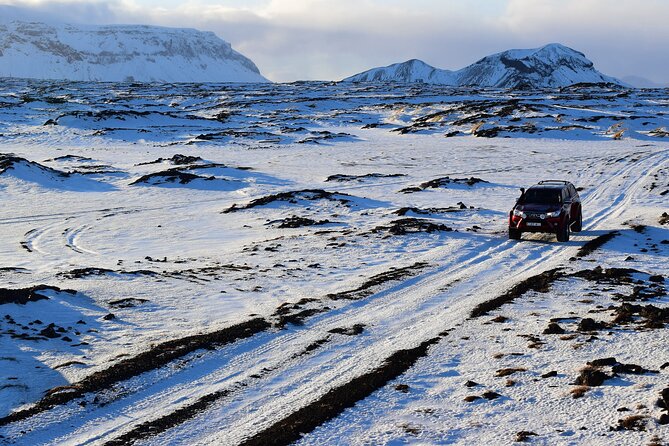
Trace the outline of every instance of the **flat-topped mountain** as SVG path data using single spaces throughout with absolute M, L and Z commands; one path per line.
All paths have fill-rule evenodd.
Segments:
M 623 85 L 621 81 L 603 74 L 596 70 L 592 62 L 582 53 L 560 44 L 550 44 L 536 49 L 514 49 L 488 56 L 458 71 L 442 70 L 415 59 L 402 63 L 369 70 L 344 79 L 345 82 L 371 82 L 378 81 L 419 82 L 457 86 L 468 86 L 502 88 L 547 88 L 562 87 L 578 83 L 611 83 Z
M 83 81 L 195 82 L 268 82 L 251 60 L 232 49 L 231 45 L 211 32 L 204 32 L 193 29 L 185 29 L 138 25 L 89 26 L 35 22 L 16 20 L 4 20 L 0 19 L 0 77 L 10 77 Z

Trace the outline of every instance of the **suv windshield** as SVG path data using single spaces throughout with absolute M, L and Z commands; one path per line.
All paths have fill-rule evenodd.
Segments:
M 521 199 L 519 203 L 526 204 L 559 204 L 560 202 L 561 193 L 560 189 L 538 188 L 529 188 L 525 193 Z

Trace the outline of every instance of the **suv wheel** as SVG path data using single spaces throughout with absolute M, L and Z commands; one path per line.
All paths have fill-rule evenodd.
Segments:
M 557 234 L 557 238 L 558 242 L 568 242 L 570 234 L 568 222 L 564 222 L 559 228 Z
M 581 232 L 582 228 L 582 212 L 583 211 L 579 210 L 578 216 L 575 222 L 573 224 L 572 222 L 571 230 L 574 232 Z
M 509 239 L 518 240 L 521 238 L 521 231 L 516 228 L 509 228 Z

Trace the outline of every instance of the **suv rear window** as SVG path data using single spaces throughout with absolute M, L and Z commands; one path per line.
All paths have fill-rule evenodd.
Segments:
M 561 190 L 559 189 L 529 188 L 525 193 L 520 203 L 547 204 L 559 204 L 561 196 Z

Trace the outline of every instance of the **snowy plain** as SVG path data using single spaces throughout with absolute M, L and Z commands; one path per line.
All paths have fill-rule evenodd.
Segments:
M 359 378 L 383 367 L 394 354 L 431 341 L 427 351 L 399 375 L 304 435 L 299 444 L 513 444 L 520 439 L 539 444 L 665 444 L 669 435 L 656 402 L 667 385 L 667 314 L 651 324 L 636 312 L 630 320 L 613 322 L 622 302 L 667 308 L 666 284 L 669 243 L 669 194 L 668 99 L 666 90 L 630 90 L 607 86 L 519 92 L 461 89 L 423 85 L 302 83 L 285 85 L 179 84 L 104 84 L 5 80 L 0 86 L 0 288 L 13 290 L 47 285 L 26 303 L 0 302 L 0 444 L 269 444 L 262 434 Z M 525 235 L 521 242 L 507 240 L 507 215 L 521 188 L 547 178 L 568 179 L 580 188 L 584 203 L 584 231 L 559 244 L 552 235 Z M 473 316 L 475 309 L 527 279 L 557 267 L 565 274 L 540 290 L 531 289 L 491 312 Z M 588 361 L 611 357 L 617 361 L 597 368 L 609 378 L 574 398 L 575 381 Z M 203 346 L 165 360 L 137 361 L 166 342 L 193 338 Z M 249 330 L 229 341 L 200 340 L 238 324 Z M 616 231 L 611 240 L 589 253 L 579 251 L 584 244 Z M 556 319 L 563 334 L 542 333 Z M 596 270 L 635 269 L 609 277 Z M 603 323 L 593 330 L 581 323 L 587 317 Z M 625 372 L 624 364 L 634 364 L 651 371 Z

